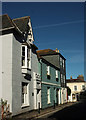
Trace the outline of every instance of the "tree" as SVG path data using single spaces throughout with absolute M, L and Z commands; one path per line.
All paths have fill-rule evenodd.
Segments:
M 71 90 L 68 86 L 67 88 L 67 95 L 70 96 L 71 94 Z

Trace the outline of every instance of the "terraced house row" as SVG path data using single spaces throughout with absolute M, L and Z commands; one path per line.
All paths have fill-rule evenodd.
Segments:
M 6 14 L 1 16 L 0 15 L 0 19 L 2 19 L 2 26 L 0 29 L 1 34 L 0 35 L 0 57 L 1 55 L 0 62 L 0 99 L 7 100 L 7 101 L 10 106 L 10 113 L 11 111 L 13 116 L 27 111 L 34 110 L 39 108 L 44 109 L 51 106 L 65 103 L 67 102 L 67 98 L 66 79 L 66 60 L 57 49 L 55 50 L 48 49 L 42 50 L 38 50 L 34 43 L 34 38 L 31 23 L 30 17 L 28 16 L 23 17 L 14 19 L 12 19 Z

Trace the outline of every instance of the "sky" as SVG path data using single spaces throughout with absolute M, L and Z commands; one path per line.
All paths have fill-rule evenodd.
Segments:
M 82 2 L 3 2 L 2 7 L 2 12 L 3 14 L 7 13 L 10 17 L 11 19 L 20 17 L 29 16 L 30 16 L 33 30 L 34 38 L 35 42 L 34 40 L 35 45 L 40 49 L 38 50 L 45 49 L 50 49 L 48 48 L 55 50 L 56 48 L 59 49 L 60 53 L 66 58 L 66 76 L 67 80 L 71 75 L 73 78 L 77 78 L 77 76 L 81 74 L 84 75 L 84 3 Z

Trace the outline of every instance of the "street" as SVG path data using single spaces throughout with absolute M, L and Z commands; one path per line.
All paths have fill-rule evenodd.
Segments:
M 47 120 L 86 120 L 86 100 L 84 100 L 80 101 L 80 102 L 69 107 L 67 107 L 55 113 L 48 116 L 46 116 L 42 118 L 42 117 L 37 119 L 37 120 L 41 119 L 39 120 L 44 120 L 42 119 Z

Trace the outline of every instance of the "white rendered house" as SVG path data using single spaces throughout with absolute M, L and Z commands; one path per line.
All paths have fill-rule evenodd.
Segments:
M 34 45 L 33 43 L 34 41 L 31 24 L 30 17 L 28 16 L 20 18 L 13 19 L 13 21 L 7 14 L 5 15 L 0 16 L 0 19 L 2 19 L 2 27 L 0 30 L 0 31 L 2 34 L 0 36 L 0 56 L 1 54 L 0 61 L 0 100 L 1 98 L 8 101 L 8 104 L 10 104 L 10 113 L 11 111 L 13 116 L 14 115 L 31 110 L 35 109 L 34 104 L 35 104 L 34 101 L 35 98 L 34 93 L 34 87 L 33 74 L 34 70 L 38 70 L 37 69 L 37 58 L 35 61 L 36 55 L 36 53 L 32 51 L 38 49 Z M 39 75 L 38 71 L 36 71 L 38 73 Z M 33 64 L 34 62 L 34 66 Z M 35 69 L 34 68 L 35 65 Z

